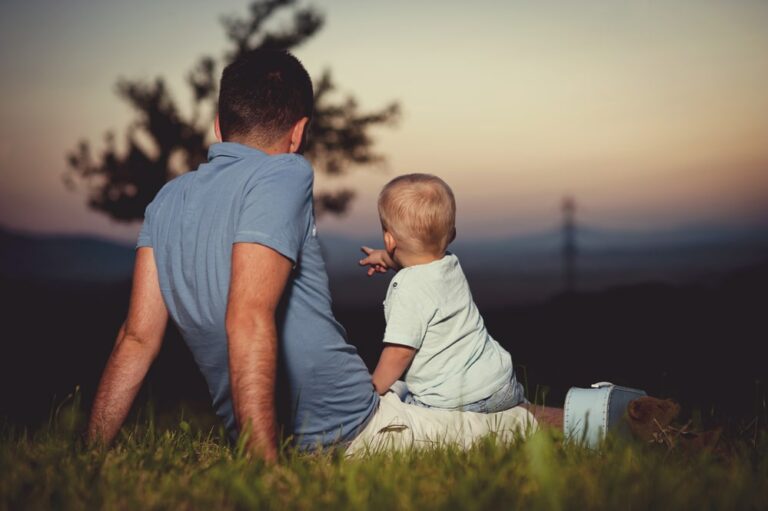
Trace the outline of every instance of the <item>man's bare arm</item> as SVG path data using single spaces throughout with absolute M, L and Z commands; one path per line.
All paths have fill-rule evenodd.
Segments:
M 248 448 L 252 453 L 271 461 L 277 458 L 274 396 L 277 360 L 277 336 L 275 313 L 292 268 L 291 261 L 272 249 L 262 245 L 250 243 L 238 243 L 233 246 L 231 282 L 227 309 L 226 326 L 228 339 L 230 378 L 235 415 L 241 431 L 250 430 Z
M 122 425 L 151 364 L 159 352 L 168 318 L 168 314 L 161 295 L 153 251 L 149 246 L 137 249 L 132 289 L 128 315 L 119 332 L 99 385 L 92 410 L 87 434 L 89 443 L 101 442 L 111 443 Z
M 372 376 L 372 379 L 376 392 L 381 395 L 387 392 L 394 382 L 398 380 L 409 366 L 415 355 L 416 351 L 414 348 L 401 345 L 387 344 L 383 350 L 376 368 Z

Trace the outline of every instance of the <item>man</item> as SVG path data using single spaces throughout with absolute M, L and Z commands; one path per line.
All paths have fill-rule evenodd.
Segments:
M 169 314 L 179 328 L 209 386 L 214 409 L 233 437 L 246 431 L 249 451 L 270 461 L 277 457 L 277 414 L 275 404 L 286 412 L 281 421 L 300 449 L 350 442 L 357 451 L 374 444 L 382 445 L 382 435 L 396 434 L 395 446 L 420 445 L 436 438 L 465 446 L 494 427 L 517 431 L 534 419 L 522 408 L 491 415 L 427 410 L 403 404 L 394 395 L 378 398 L 367 370 L 332 313 L 327 277 L 316 234 L 312 204 L 313 171 L 306 160 L 298 156 L 313 112 L 312 82 L 299 61 L 287 52 L 256 50 L 243 56 L 223 70 L 215 131 L 220 142 L 209 149 L 209 163 L 168 183 L 148 207 L 139 237 L 129 313 L 119 332 L 96 395 L 88 431 L 90 441 L 113 441 L 149 368 L 159 350 Z

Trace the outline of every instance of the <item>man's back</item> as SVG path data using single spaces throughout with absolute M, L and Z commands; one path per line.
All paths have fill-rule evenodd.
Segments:
M 236 429 L 231 397 L 225 320 L 230 279 L 232 245 L 239 242 L 258 243 L 273 249 L 294 262 L 295 268 L 285 290 L 276 320 L 279 334 L 280 360 L 285 382 L 277 381 L 278 408 L 288 408 L 291 422 L 287 430 L 294 433 L 302 446 L 308 447 L 351 438 L 374 410 L 378 401 L 367 370 L 353 347 L 346 342 L 343 328 L 333 318 L 325 268 L 316 234 L 312 209 L 312 171 L 305 159 L 295 155 L 268 156 L 263 152 L 236 143 L 223 143 L 212 146 L 209 153 L 210 162 L 166 185 L 149 207 L 138 245 L 153 247 L 163 299 L 208 383 L 215 410 L 232 433 Z

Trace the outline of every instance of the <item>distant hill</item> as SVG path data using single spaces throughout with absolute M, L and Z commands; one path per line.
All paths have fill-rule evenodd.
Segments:
M 624 231 L 581 228 L 576 232 L 580 263 L 589 268 L 595 265 L 602 267 L 606 262 L 611 262 L 610 266 L 641 265 L 649 263 L 654 266 L 662 266 L 682 257 L 688 264 L 704 258 L 712 262 L 732 263 L 742 259 L 748 261 L 768 255 L 768 227 L 719 227 L 696 226 L 654 231 Z M 450 250 L 459 255 L 465 268 L 484 269 L 516 267 L 519 263 L 525 264 L 523 270 L 542 269 L 551 270 L 561 268 L 561 233 L 557 229 L 507 238 L 468 240 L 460 234 L 457 240 L 450 246 Z M 361 245 L 381 246 L 380 238 L 360 239 L 321 234 L 321 241 L 326 251 L 329 268 L 342 273 L 349 271 L 349 262 L 358 260 Z
M 581 228 L 579 232 L 578 285 L 580 290 L 597 290 L 612 286 L 651 281 L 678 283 L 704 279 L 768 259 L 768 228 L 714 228 L 703 225 L 652 232 L 613 231 Z M 460 258 L 478 302 L 499 305 L 540 300 L 561 291 L 561 256 L 560 233 L 554 230 L 513 238 L 469 240 L 462 236 L 450 247 Z M 130 276 L 134 259 L 134 246 L 86 236 L 61 236 L 22 234 L 0 228 L 0 277 L 22 280 L 42 280 L 93 283 L 127 280 Z M 358 265 L 361 245 L 380 246 L 380 240 L 372 238 L 363 240 L 321 233 L 321 240 L 331 278 L 334 301 L 342 305 L 373 305 L 381 302 L 388 278 L 384 276 L 368 279 Z
M 134 250 L 131 246 L 86 236 L 45 236 L 15 233 L 7 230 L 0 229 L 0 276 L 16 280 L 38 280 L 91 283 L 120 281 L 130 278 L 134 259 Z
M 617 231 L 581 228 L 578 233 L 578 289 L 583 290 L 598 290 L 613 286 L 649 281 L 677 283 L 705 280 L 739 268 L 768 260 L 768 227 L 726 227 L 690 226 L 652 232 Z M 541 300 L 562 290 L 562 254 L 560 231 L 553 230 L 510 238 L 469 240 L 460 236 L 449 248 L 459 256 L 477 301 L 500 305 Z M 383 297 L 382 285 L 363 276 L 356 262 L 361 258 L 360 245 L 381 246 L 379 239 L 358 240 L 321 234 L 329 272 L 332 277 L 334 300 L 345 304 L 380 302 Z

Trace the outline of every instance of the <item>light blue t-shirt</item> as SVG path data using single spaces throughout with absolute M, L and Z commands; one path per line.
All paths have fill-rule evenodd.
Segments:
M 137 247 L 152 246 L 163 298 L 172 319 L 176 323 L 208 385 L 215 410 L 233 436 L 237 434 L 231 397 L 225 319 L 230 281 L 232 245 L 239 242 L 258 243 L 273 249 L 294 262 L 294 269 L 285 290 L 277 315 L 279 358 L 276 405 L 285 432 L 293 435 L 299 447 L 308 448 L 351 439 L 367 421 L 379 403 L 369 373 L 354 347 L 346 342 L 344 329 L 333 317 L 327 274 L 318 241 L 313 210 L 313 172 L 309 163 L 300 155 L 286 154 L 270 156 L 256 149 L 234 143 L 218 143 L 209 147 L 209 162 L 165 185 L 147 208 Z
M 421 402 L 432 407 L 456 409 L 489 397 L 511 381 L 514 377 L 511 356 L 490 335 L 472 298 L 468 283 L 456 256 L 451 253 L 438 260 L 401 269 L 392 279 L 384 303 L 386 326 L 384 342 L 412 347 L 417 350 L 404 379 L 409 391 Z

